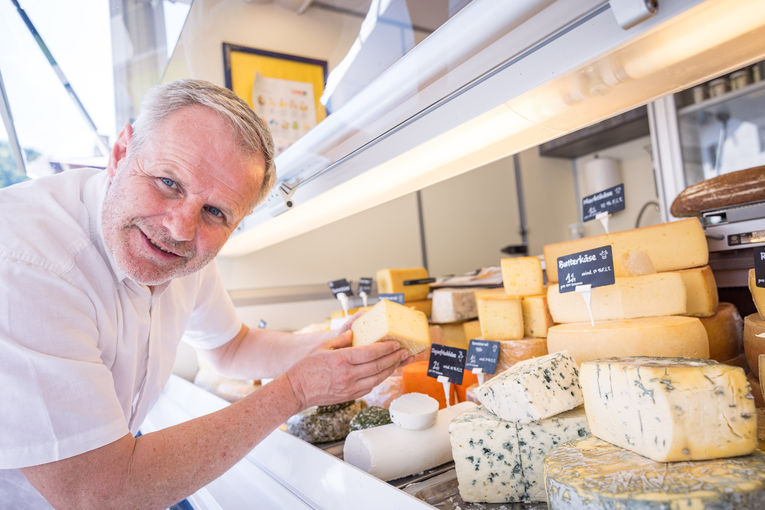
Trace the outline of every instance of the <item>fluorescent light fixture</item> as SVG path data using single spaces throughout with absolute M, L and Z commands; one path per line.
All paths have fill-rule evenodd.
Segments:
M 402 154 L 385 161 L 278 216 L 251 228 L 229 240 L 221 255 L 242 255 L 282 241 L 460 174 L 495 160 L 518 152 L 647 102 L 664 94 L 681 90 L 711 77 L 765 57 L 765 3 L 736 0 L 708 0 L 662 23 L 622 45 L 577 68 L 512 99 Z

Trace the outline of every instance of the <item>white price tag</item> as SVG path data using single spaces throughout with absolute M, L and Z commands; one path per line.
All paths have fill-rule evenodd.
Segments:
M 338 293 L 336 296 L 341 305 L 343 312 L 344 317 L 348 317 L 349 300 L 348 296 L 344 293 Z
M 594 326 L 594 321 L 592 312 L 591 307 L 591 287 L 590 283 L 585 285 L 577 285 L 574 290 L 583 297 L 590 319 L 591 325 Z
M 608 228 L 610 215 L 608 212 L 604 211 L 597 214 L 596 217 L 601 223 L 603 227 L 606 234 L 610 233 Z
M 445 397 L 446 406 L 448 407 L 451 405 L 450 400 L 450 383 L 448 377 L 444 376 L 438 376 L 437 381 L 442 383 L 443 388 Z

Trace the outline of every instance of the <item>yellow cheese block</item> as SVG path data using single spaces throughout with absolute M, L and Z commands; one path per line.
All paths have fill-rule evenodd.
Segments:
M 535 337 L 546 338 L 548 329 L 553 325 L 553 320 L 549 311 L 546 294 L 532 296 L 524 296 L 522 299 L 522 311 L 524 327 L 524 333 L 526 337 Z
M 744 371 L 739 368 L 704 359 L 653 357 L 625 357 L 589 361 L 581 364 L 579 376 L 588 421 L 592 435 L 660 462 L 716 459 L 748 454 L 755 450 L 757 443 L 757 431 L 755 405 Z
M 682 316 L 663 316 L 621 320 L 597 321 L 593 327 L 590 323 L 572 323 L 556 325 L 548 329 L 547 346 L 549 353 L 567 350 L 578 363 L 601 358 L 631 356 L 651 356 L 705 358 L 709 358 L 709 345 L 705 329 L 698 318 Z
M 718 298 L 718 292 L 713 272 L 709 266 L 676 271 L 682 278 L 686 288 L 687 306 L 686 315 L 700 317 L 709 317 L 713 315 L 717 312 Z
M 521 361 L 537 357 L 548 355 L 547 342 L 545 338 L 524 338 L 515 340 L 500 340 L 500 351 L 495 374 L 506 370 Z
M 353 345 L 365 345 L 380 341 L 391 340 L 396 340 L 412 354 L 416 354 L 430 347 L 430 336 L 428 323 L 424 313 L 387 300 L 381 300 L 362 316 L 355 321 L 352 326 L 353 338 Z
M 478 299 L 478 313 L 482 338 L 489 340 L 496 340 L 519 339 L 524 337 L 524 329 L 521 299 L 517 297 L 503 296 L 485 296 Z
M 686 310 L 686 289 L 680 274 L 668 272 L 640 276 L 615 278 L 615 284 L 592 288 L 590 305 L 591 305 L 593 320 L 625 319 L 643 317 L 684 314 Z M 589 322 L 590 318 L 584 298 L 580 293 L 574 292 L 560 293 L 558 285 L 549 285 L 548 290 L 548 303 L 553 320 L 557 323 L 580 322 Z
M 555 447 L 547 453 L 544 464 L 545 482 L 549 509 L 608 509 L 641 510 L 653 509 L 680 510 L 724 509 L 732 510 L 765 508 L 765 453 L 757 451 L 748 456 L 704 461 L 687 461 L 672 463 L 657 462 L 589 435 Z
M 498 288 L 485 288 L 475 289 L 474 292 L 476 303 L 479 298 L 486 296 L 504 296 L 508 295 L 505 292 L 504 287 L 500 287 Z
M 434 331 L 437 331 L 436 336 L 433 340 L 432 343 L 467 349 L 469 339 L 466 337 L 463 323 L 447 323 L 438 325 L 431 326 Z
M 765 287 L 758 287 L 756 284 L 755 268 L 750 268 L 748 275 L 748 285 L 756 308 L 761 317 L 765 317 Z
M 735 306 L 732 303 L 720 302 L 716 313 L 710 317 L 699 317 L 706 331 L 709 343 L 710 358 L 720 362 L 725 362 L 737 356 L 743 347 L 743 320 Z
M 408 285 L 404 285 L 404 281 L 427 278 L 428 276 L 426 269 L 421 267 L 409 268 L 381 269 L 376 272 L 376 279 L 379 293 L 403 293 L 405 302 L 421 300 L 426 299 L 429 292 L 429 284 Z
M 543 273 L 540 259 L 536 257 L 516 257 L 501 259 L 501 268 L 503 279 L 504 289 L 507 295 L 514 296 L 538 295 L 543 293 L 544 289 Z
M 430 317 L 432 312 L 432 299 L 423 299 L 425 300 L 409 301 L 405 303 L 406 306 L 422 312 L 428 317 Z
M 758 374 L 758 358 L 760 354 L 765 354 L 765 321 L 757 312 L 744 317 L 744 329 L 743 333 L 744 345 L 744 350 L 748 367 L 753 372 Z
M 468 343 L 472 339 L 477 339 L 481 337 L 481 333 L 480 324 L 479 320 L 475 320 L 471 321 L 467 321 L 462 324 L 463 329 L 464 337 Z
M 695 217 L 673 222 L 643 227 L 636 229 L 545 245 L 543 250 L 546 263 L 547 278 L 551 282 L 558 282 L 558 268 L 557 261 L 559 257 L 607 245 L 612 245 L 615 276 L 633 276 L 637 273 L 644 273 L 645 269 L 636 270 L 630 261 L 641 258 L 643 253 L 650 261 L 657 272 L 676 270 L 706 265 L 708 261 L 708 247 L 702 226 Z

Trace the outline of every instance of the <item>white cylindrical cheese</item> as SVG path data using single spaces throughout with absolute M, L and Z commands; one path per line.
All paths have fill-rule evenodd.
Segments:
M 405 429 L 412 430 L 420 430 L 428 428 L 434 424 L 436 419 L 439 407 L 439 402 L 435 399 L 423 393 L 408 393 L 402 395 L 391 402 L 389 409 L 391 420 L 393 423 Z
M 344 447 L 344 460 L 349 463 L 385 481 L 396 479 L 431 468 L 452 460 L 452 453 L 448 430 L 450 421 L 459 414 L 476 408 L 473 402 L 462 402 L 439 411 L 434 426 L 423 430 L 407 430 L 393 424 L 352 432 L 347 436 Z
M 556 325 L 548 330 L 547 347 L 550 353 L 567 350 L 578 363 L 601 358 L 628 356 L 651 356 L 709 358 L 709 344 L 704 326 L 698 318 L 681 316 L 664 316 L 622 320 L 615 320 L 596 322 L 594 326 L 589 323 L 573 323 Z

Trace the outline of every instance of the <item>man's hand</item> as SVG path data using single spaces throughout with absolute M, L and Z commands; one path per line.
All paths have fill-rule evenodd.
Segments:
M 409 358 L 409 353 L 394 341 L 380 342 L 364 346 L 350 347 L 352 334 L 347 331 L 341 335 L 325 341 L 308 356 L 291 367 L 286 374 L 296 398 L 303 404 L 303 408 L 349 401 L 363 396 L 392 373 L 400 364 Z

